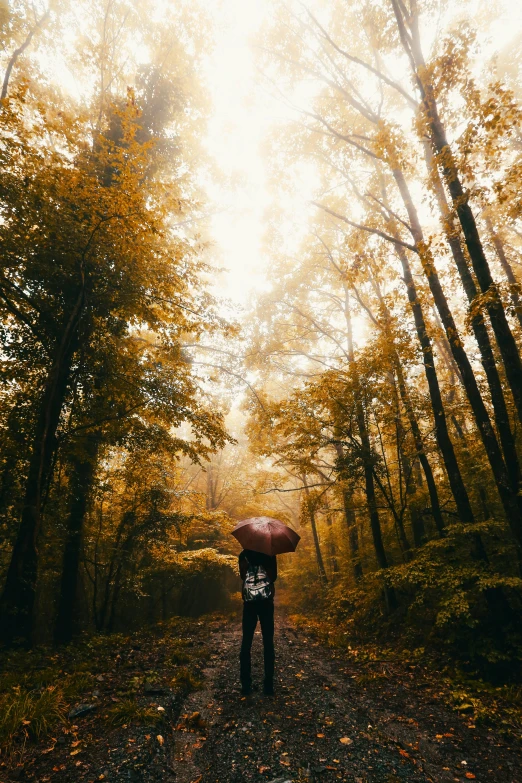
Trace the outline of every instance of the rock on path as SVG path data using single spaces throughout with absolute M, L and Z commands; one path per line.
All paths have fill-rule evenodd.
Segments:
M 341 780 L 356 783 L 414 783 L 476 780 L 480 783 L 522 783 L 522 755 L 491 734 L 445 707 L 418 671 L 414 677 L 408 667 L 395 664 L 356 663 L 337 657 L 328 649 L 279 619 L 276 628 L 277 690 L 274 698 L 264 697 L 260 691 L 247 698 L 240 695 L 238 681 L 239 624 L 222 623 L 209 625 L 211 656 L 205 675 L 206 689 L 190 694 L 182 709 L 182 715 L 174 731 L 174 742 L 169 744 L 169 765 L 176 783 L 242 783 L 262 781 L 269 783 L 327 782 Z M 259 684 L 262 680 L 262 650 L 259 629 L 254 639 L 253 670 Z

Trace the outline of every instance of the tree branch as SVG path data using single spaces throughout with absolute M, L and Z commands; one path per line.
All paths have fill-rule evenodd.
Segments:
M 379 236 L 387 241 L 416 253 L 418 253 L 416 246 L 407 243 L 384 232 L 374 228 L 353 222 L 344 216 L 317 202 L 311 201 L 312 204 L 322 210 L 334 217 L 359 230 L 361 230 L 371 234 Z

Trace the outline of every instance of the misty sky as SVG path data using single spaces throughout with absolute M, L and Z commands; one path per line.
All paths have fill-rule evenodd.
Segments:
M 218 291 L 240 305 L 245 306 L 253 289 L 266 284 L 268 259 L 264 253 L 262 243 L 265 226 L 264 213 L 270 202 L 267 178 L 267 160 L 261 149 L 267 134 L 272 127 L 290 116 L 287 108 L 269 96 L 256 70 L 252 39 L 270 13 L 273 3 L 269 0 L 207 0 L 215 22 L 215 48 L 209 59 L 207 72 L 213 100 L 213 115 L 209 125 L 208 148 L 223 171 L 230 176 L 230 180 L 211 187 L 209 195 L 222 206 L 211 219 L 210 232 L 216 246 L 217 261 L 231 271 L 219 280 Z M 522 5 L 515 0 L 478 0 L 466 4 L 466 16 L 479 22 L 489 14 L 496 20 L 486 25 L 484 52 L 489 55 L 504 50 L 522 29 Z M 292 226 L 298 221 L 298 212 L 306 211 L 309 194 L 301 183 L 296 199 L 288 208 Z M 459 4 L 454 2 L 452 12 L 459 14 Z

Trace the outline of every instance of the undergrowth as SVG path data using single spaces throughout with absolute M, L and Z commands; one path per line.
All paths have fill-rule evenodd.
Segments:
M 161 712 L 154 708 L 140 705 L 136 699 L 126 699 L 112 706 L 104 716 L 108 724 L 114 727 L 128 725 L 132 723 L 136 723 L 142 725 L 149 725 L 154 726 L 161 722 L 163 716 Z
M 515 683 L 496 684 L 482 677 L 476 672 L 465 671 L 451 656 L 443 658 L 432 650 L 418 647 L 413 649 L 391 643 L 367 639 L 365 642 L 349 617 L 342 621 L 332 615 L 309 611 L 305 614 L 291 614 L 290 619 L 300 630 L 341 654 L 348 660 L 358 664 L 389 664 L 407 667 L 408 671 L 419 670 L 442 701 L 471 725 L 487 725 L 510 741 L 522 742 L 522 685 Z M 388 679 L 390 674 L 384 671 L 363 668 L 360 674 L 355 675 L 355 683 L 363 688 Z
M 199 672 L 209 652 L 198 636 L 205 627 L 205 619 L 174 618 L 166 623 L 128 635 L 121 634 L 86 636 L 61 649 L 38 648 L 28 651 L 0 651 L 0 760 L 23 753 L 27 743 L 33 742 L 55 731 L 58 725 L 68 726 L 71 722 L 68 717 L 71 708 L 81 702 L 97 708 L 91 713 L 112 728 L 134 723 L 154 726 L 162 720 L 164 710 L 146 702 L 154 699 L 154 689 L 181 695 L 201 687 L 202 681 Z M 116 682 L 113 703 L 104 701 L 103 686 L 108 676 Z M 146 674 L 142 670 L 142 664 L 146 665 Z

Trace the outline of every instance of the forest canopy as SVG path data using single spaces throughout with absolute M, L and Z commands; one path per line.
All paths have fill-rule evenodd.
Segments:
M 522 565 L 522 295 L 519 282 L 522 251 L 520 40 L 506 32 L 492 43 L 486 34 L 501 10 L 412 0 L 267 1 L 249 23 L 235 5 L 226 6 L 251 39 L 227 53 L 214 9 L 203 3 L 114 0 L 13 2 L 0 4 L 2 86 L 0 101 L 0 312 L 2 384 L 0 398 L 0 629 L 4 644 L 67 643 L 79 633 L 108 632 L 228 606 L 238 588 L 232 526 L 242 518 L 267 513 L 293 525 L 303 536 L 297 554 L 282 562 L 282 594 L 295 611 L 326 616 L 364 638 L 393 634 L 415 649 L 439 649 L 497 677 L 516 670 L 521 653 Z M 218 80 L 231 74 L 235 58 L 239 92 L 235 104 Z

